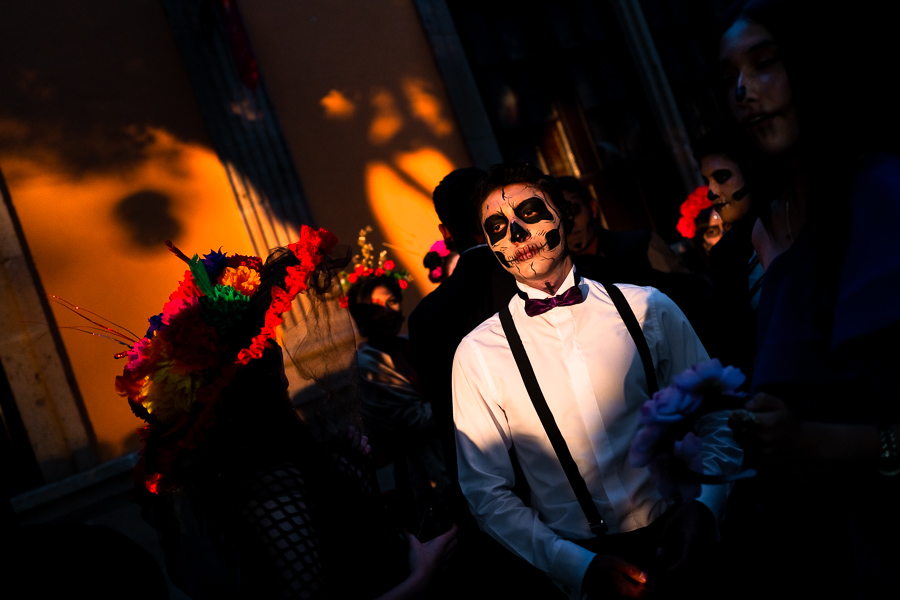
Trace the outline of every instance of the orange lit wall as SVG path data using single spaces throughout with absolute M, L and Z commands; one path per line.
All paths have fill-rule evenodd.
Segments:
M 147 317 L 158 312 L 185 269 L 161 244 L 170 238 L 189 255 L 223 246 L 226 251 L 251 251 L 224 172 L 214 154 L 161 4 L 155 0 L 98 0 L 88 3 L 47 0 L 39 3 L 6 3 L 0 10 L 0 76 L 5 90 L 0 96 L 0 163 L 44 288 L 143 334 Z M 317 224 L 334 230 L 343 241 L 354 245 L 360 228 L 374 226 L 370 239 L 379 251 L 386 242 L 394 259 L 414 274 L 416 280 L 405 300 L 406 313 L 431 288 L 421 259 L 439 235 L 430 197 L 432 189 L 449 170 L 469 164 L 412 0 L 352 1 L 239 0 L 254 48 Z M 113 391 L 113 380 L 124 365 L 110 357 L 122 347 L 65 329 L 62 336 L 97 441 L 100 461 L 137 447 L 134 429 L 142 424 Z M 75 315 L 54 306 L 56 321 L 62 326 L 78 324 Z
M 142 335 L 149 316 L 158 312 L 186 269 L 161 243 L 169 238 L 189 254 L 223 246 L 232 251 L 251 250 L 224 171 L 210 146 L 160 4 L 154 1 L 73 3 L 62 1 L 12 4 L 0 9 L 0 69 L 5 91 L 0 97 L 0 163 L 44 289 L 86 307 Z M 142 424 L 114 391 L 114 378 L 125 364 L 112 358 L 123 346 L 63 328 L 62 336 L 97 442 L 98 458 L 103 461 L 137 448 L 135 429 Z M 54 304 L 55 319 L 60 326 L 83 324 L 76 316 Z
M 254 48 L 318 225 L 334 230 L 341 239 L 354 243 L 359 230 L 369 224 L 376 228 L 369 238 L 380 251 L 382 241 L 390 245 L 389 252 L 415 276 L 415 284 L 403 303 L 407 315 L 422 294 L 433 289 L 421 261 L 433 242 L 440 238 L 431 200 L 432 189 L 450 170 L 470 164 L 412 0 L 384 0 L 373 2 L 346 0 L 317 0 L 300 3 L 292 0 L 257 0 L 239 2 Z

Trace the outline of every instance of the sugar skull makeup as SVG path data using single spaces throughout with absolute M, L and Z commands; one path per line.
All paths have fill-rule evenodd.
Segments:
M 488 243 L 501 264 L 518 280 L 532 285 L 549 273 L 566 255 L 562 218 L 558 210 L 542 191 L 528 184 L 510 184 L 491 193 L 481 206 L 482 225 Z

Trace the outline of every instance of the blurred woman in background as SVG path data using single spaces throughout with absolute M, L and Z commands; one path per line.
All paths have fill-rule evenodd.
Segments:
M 897 127 L 896 117 L 874 105 L 881 78 L 870 77 L 869 66 L 887 58 L 867 44 L 878 39 L 876 20 L 859 4 L 835 18 L 820 3 L 791 1 L 753 0 L 739 3 L 725 21 L 717 46 L 723 98 L 737 130 L 752 143 L 753 194 L 771 200 L 760 220 L 775 248 L 765 276 L 759 307 L 758 349 L 751 400 L 733 417 L 749 459 L 761 470 L 754 484 L 762 511 L 753 558 L 762 564 L 753 574 L 777 573 L 778 582 L 764 578 L 754 580 L 770 594 L 840 597 L 895 597 L 900 589 L 897 568 L 900 552 L 895 541 L 900 532 L 898 443 L 900 407 L 890 371 L 900 358 L 896 340 L 900 326 L 900 238 L 879 225 L 900 219 L 900 158 L 892 153 Z

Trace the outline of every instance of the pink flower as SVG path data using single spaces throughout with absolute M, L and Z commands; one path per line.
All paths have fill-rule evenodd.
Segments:
M 696 394 L 700 396 L 711 394 L 731 394 L 737 390 L 746 378 L 740 369 L 730 366 L 724 368 L 718 359 L 712 359 L 693 366 L 675 377 L 673 381 L 674 385 L 687 392 Z
M 652 399 L 645 402 L 640 411 L 640 423 L 646 425 L 656 423 L 672 423 L 683 420 L 686 416 L 695 411 L 702 401 L 702 397 L 687 393 L 678 387 L 670 386 L 655 393 Z
M 737 391 L 746 378 L 739 369 L 732 367 L 723 367 L 719 360 L 713 359 L 695 365 L 674 377 L 672 385 L 657 392 L 641 407 L 639 419 L 641 426 L 633 439 L 629 452 L 630 463 L 635 468 L 648 467 L 662 496 L 670 499 L 676 496 L 686 499 L 697 497 L 700 493 L 700 486 L 697 474 L 703 475 L 702 442 L 690 429 L 697 412 L 704 400 L 708 401 L 714 411 L 722 396 L 739 397 L 743 394 Z

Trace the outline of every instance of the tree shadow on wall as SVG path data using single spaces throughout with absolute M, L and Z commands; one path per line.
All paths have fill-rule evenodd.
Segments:
M 119 201 L 114 207 L 114 217 L 121 224 L 128 234 L 131 240 L 139 250 L 151 252 L 157 251 L 166 240 L 176 239 L 182 234 L 183 228 L 179 221 L 171 214 L 172 202 L 168 196 L 149 190 L 143 190 L 127 196 Z

